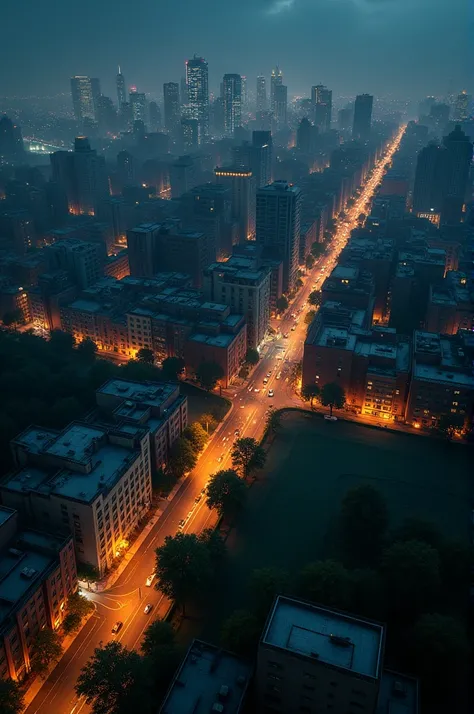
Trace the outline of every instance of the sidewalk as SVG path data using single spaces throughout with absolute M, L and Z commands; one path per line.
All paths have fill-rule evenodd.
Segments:
M 62 658 L 77 637 L 88 622 L 90 618 L 95 615 L 95 608 L 90 614 L 86 616 L 81 625 L 80 629 L 76 632 L 65 636 L 62 642 L 63 651 L 60 658 L 50 665 L 47 672 L 44 677 L 38 676 L 34 677 L 31 683 L 25 691 L 23 695 L 25 709 L 29 706 L 37 695 L 48 678 L 62 659 Z

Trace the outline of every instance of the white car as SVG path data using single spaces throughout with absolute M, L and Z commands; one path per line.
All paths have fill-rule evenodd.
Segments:
M 324 419 L 329 421 L 333 421 L 334 422 L 338 420 L 339 419 L 335 416 L 328 415 L 324 415 Z
M 153 607 L 154 606 L 150 603 L 149 603 L 145 606 L 144 610 L 144 614 L 149 614 L 151 611 Z
M 146 585 L 147 587 L 151 587 L 153 581 L 156 575 L 157 574 L 153 573 L 147 577 L 146 581 Z
M 270 389 L 268 393 L 268 397 L 273 397 L 274 395 L 274 390 L 272 389 Z

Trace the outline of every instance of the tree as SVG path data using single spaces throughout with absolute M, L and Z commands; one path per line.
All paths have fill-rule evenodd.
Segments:
M 210 556 L 212 565 L 215 569 L 220 568 L 227 554 L 227 549 L 223 538 L 218 530 L 214 528 L 206 528 L 198 536 L 199 541 L 204 544 L 208 551 Z
M 282 415 L 281 411 L 272 409 L 269 413 L 266 420 L 266 431 L 269 432 L 275 433 L 281 429 L 282 425 Z
M 54 351 L 56 353 L 64 355 L 65 354 L 72 351 L 75 342 L 74 337 L 70 334 L 57 329 L 51 331 L 49 340 L 50 346 Z
M 156 620 L 146 628 L 141 645 L 141 649 L 145 656 L 152 656 L 160 648 L 171 648 L 175 646 L 176 642 L 175 632 L 170 623 L 163 620 Z
M 206 490 L 207 506 L 211 509 L 216 509 L 219 515 L 232 520 L 243 507 L 247 497 L 247 487 L 245 483 L 234 470 L 221 470 L 211 476 Z
M 97 351 L 97 344 L 89 337 L 88 336 L 77 345 L 77 352 L 80 357 L 86 362 L 93 362 L 95 359 Z
M 297 290 L 300 289 L 303 285 L 304 284 L 302 278 L 300 277 L 299 276 L 295 282 L 295 286 Z
M 198 419 L 198 423 L 200 423 L 205 429 L 207 433 L 211 432 L 215 429 L 217 425 L 217 421 L 213 415 L 208 413 L 206 413 L 201 415 Z
M 308 384 L 303 387 L 301 391 L 301 395 L 304 401 L 310 401 L 310 405 L 312 408 L 314 399 L 319 397 L 320 393 L 319 385 L 314 384 Z
M 202 451 L 209 438 L 207 433 L 204 429 L 199 422 L 194 422 L 186 427 L 183 431 L 182 436 L 190 442 L 195 452 L 198 452 Z
M 445 602 L 455 605 L 464 602 L 466 593 L 468 592 L 472 577 L 471 572 L 472 565 L 474 561 L 474 554 L 472 546 L 466 546 L 463 542 L 448 541 L 440 544 L 437 548 L 440 560 L 440 572 Z
M 168 468 L 175 478 L 180 478 L 195 467 L 197 460 L 196 452 L 190 442 L 185 437 L 178 437 L 171 446 L 168 464 Z
M 194 599 L 204 594 L 210 583 L 213 573 L 210 553 L 205 543 L 201 542 L 195 534 L 178 533 L 174 536 L 167 536 L 163 545 L 156 550 L 156 570 L 158 589 L 167 597 L 173 600 L 182 608 L 183 617 L 186 613 L 186 604 L 190 599 Z
M 68 634 L 78 631 L 81 625 L 82 619 L 80 615 L 74 612 L 69 612 L 65 617 L 62 624 L 65 633 Z
M 202 387 L 209 391 L 215 388 L 218 381 L 224 377 L 224 370 L 219 364 L 209 361 L 205 361 L 199 365 L 196 371 L 196 377 Z
M 254 603 L 257 614 L 262 619 L 266 617 L 276 596 L 282 594 L 288 594 L 290 581 L 288 573 L 284 570 L 276 567 L 264 567 L 253 571 L 251 580 L 252 602 Z
M 46 627 L 39 631 L 33 643 L 31 653 L 31 662 L 33 671 L 41 676 L 45 675 L 50 664 L 60 658 L 62 654 L 62 648 L 59 635 L 54 631 Z
M 133 650 L 129 650 L 118 641 L 111 641 L 96 648 L 93 655 L 81 670 L 75 688 L 78 697 L 84 697 L 87 704 L 92 706 L 93 714 L 123 714 L 134 711 L 143 711 L 142 707 L 146 701 L 146 685 L 144 681 L 145 669 L 140 655 Z
M 4 313 L 2 320 L 4 326 L 11 326 L 23 321 L 23 312 L 19 309 L 13 309 L 15 310 L 8 311 Z
M 67 609 L 68 613 L 73 613 L 78 615 L 81 619 L 87 615 L 94 610 L 94 606 L 92 602 L 78 592 L 71 594 L 68 598 L 67 605 Z
M 145 364 L 154 365 L 154 354 L 152 350 L 148 348 L 140 348 L 137 353 L 136 358 L 137 361 Z
M 242 364 L 239 370 L 238 376 L 242 379 L 247 379 L 247 378 L 249 374 L 249 368 L 248 364 L 244 363 L 245 364 Z
M 433 523 L 413 517 L 410 517 L 405 519 L 401 527 L 394 532 L 393 541 L 406 541 L 415 540 L 424 542 L 436 549 L 440 548 L 442 541 L 441 535 Z
M 288 308 L 289 304 L 288 299 L 283 295 L 277 299 L 276 302 L 276 307 L 278 312 L 281 313 L 285 312 Z
M 291 387 L 295 388 L 301 380 L 302 374 L 302 362 L 297 362 L 293 367 L 289 379 L 289 383 Z
M 445 437 L 447 441 L 451 441 L 456 433 L 456 429 L 462 427 L 462 421 L 459 420 L 459 415 L 457 418 L 453 415 L 448 414 L 444 414 L 439 418 L 436 429 L 440 435 Z
M 231 452 L 232 464 L 235 469 L 240 472 L 241 476 L 245 479 L 254 471 L 264 467 L 266 460 L 266 454 L 264 449 L 258 444 L 256 440 L 250 437 L 243 437 L 235 441 Z
M 83 415 L 83 408 L 79 401 L 75 397 L 69 396 L 55 401 L 51 407 L 49 413 L 48 422 L 51 426 L 62 429 L 69 423 L 79 418 Z
M 255 365 L 259 362 L 260 356 L 258 350 L 253 348 L 249 347 L 246 352 L 245 358 L 245 362 L 250 365 Z
M 343 548 L 349 561 L 358 565 L 371 565 L 379 556 L 384 544 L 384 540 L 388 523 L 388 513 L 386 503 L 378 490 L 369 485 L 362 485 L 349 490 L 344 497 L 341 508 L 341 531 Z
M 168 380 L 177 380 L 184 371 L 185 367 L 184 359 L 174 356 L 165 359 L 162 364 L 162 373 L 164 378 Z
M 303 598 L 332 607 L 343 609 L 350 609 L 352 598 L 352 582 L 351 575 L 341 563 L 331 560 L 315 561 L 301 570 L 298 583 L 298 594 Z
M 437 599 L 440 589 L 440 565 L 438 552 L 426 543 L 413 540 L 404 542 L 396 542 L 385 551 L 382 558 L 382 572 L 388 600 L 392 603 L 392 610 L 405 616 L 419 614 L 431 606 Z
M 177 647 L 174 629 L 169 623 L 163 620 L 156 620 L 149 625 L 145 631 L 141 646 L 146 662 L 149 666 L 150 681 L 152 681 L 155 694 L 162 697 L 166 690 L 179 661 L 179 652 Z
M 224 621 L 221 633 L 221 637 L 224 647 L 242 656 L 254 656 L 261 632 L 261 625 L 254 614 L 245 610 L 235 610 L 231 616 Z
M 313 258 L 318 258 L 324 251 L 324 245 L 321 243 L 317 242 L 313 242 L 312 246 L 311 247 L 311 254 L 315 257 Z
M 79 581 L 83 581 L 89 584 L 97 582 L 100 578 L 100 574 L 98 569 L 90 563 L 78 563 L 77 571 L 78 579 Z
M 313 306 L 317 307 L 321 305 L 322 298 L 322 294 L 320 290 L 315 290 L 310 293 L 308 300 L 309 304 Z
M 3 714 L 22 714 L 25 705 L 22 691 L 18 683 L 10 679 L 2 679 L 0 681 L 0 712 Z
M 310 270 L 314 267 L 315 261 L 315 259 L 311 252 L 306 258 L 305 263 L 306 268 L 309 270 Z
M 333 382 L 323 385 L 320 397 L 322 406 L 329 406 L 330 410 L 330 414 L 332 417 L 333 408 L 342 409 L 346 401 L 346 398 L 344 390 L 338 383 Z
M 306 312 L 304 319 L 305 324 L 309 326 L 313 321 L 317 313 L 316 310 L 310 310 Z

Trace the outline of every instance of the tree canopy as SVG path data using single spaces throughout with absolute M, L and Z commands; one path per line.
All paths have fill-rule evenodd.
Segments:
M 56 632 L 48 628 L 44 628 L 38 632 L 33 643 L 31 653 L 31 662 L 33 671 L 41 676 L 45 675 L 51 663 L 57 660 L 61 657 L 63 651 L 59 636 Z
M 215 388 L 218 381 L 224 377 L 224 369 L 217 363 L 209 361 L 205 361 L 200 364 L 196 370 L 196 377 L 203 388 L 209 391 Z
M 342 409 L 346 401 L 346 397 L 344 389 L 336 382 L 332 382 L 324 385 L 321 390 L 320 398 L 322 406 L 329 406 L 330 410 L 331 417 L 332 415 L 333 408 Z
M 168 465 L 169 470 L 175 478 L 180 478 L 186 473 L 192 470 L 195 466 L 197 462 L 197 458 L 195 450 L 189 440 L 183 436 L 175 440 L 171 447 Z
M 288 308 L 289 304 L 289 300 L 283 295 L 277 299 L 276 302 L 276 307 L 278 312 L 281 313 L 285 312 Z
M 249 347 L 246 352 L 245 358 L 245 362 L 251 365 L 255 365 L 259 362 L 260 358 L 260 355 L 257 349 Z
M 223 623 L 221 634 L 221 639 L 224 646 L 231 651 L 242 656 L 252 656 L 255 652 L 261 632 L 261 624 L 253 613 L 245 610 L 236 610 Z
M 315 261 L 315 259 L 312 253 L 309 253 L 305 260 L 305 265 L 308 270 L 310 270 L 314 267 Z
M 199 422 L 195 422 L 188 425 L 183 431 L 183 437 L 188 440 L 191 444 L 195 452 L 199 452 L 203 449 L 209 438 L 207 433 Z
M 206 490 L 207 504 L 210 509 L 216 509 L 219 515 L 232 519 L 241 510 L 245 503 L 247 496 L 247 487 L 245 483 L 234 470 L 220 470 L 211 476 L 209 484 Z
M 402 542 L 396 542 L 384 552 L 382 560 L 382 570 L 384 581 L 386 585 L 386 596 L 393 609 L 402 614 L 408 615 L 421 613 L 434 604 L 437 600 L 440 590 L 440 565 L 438 552 L 428 544 L 417 540 Z
M 23 693 L 18 683 L 10 679 L 2 679 L 0 681 L 0 712 L 3 714 L 22 714 L 24 707 Z
M 370 485 L 362 485 L 353 488 L 347 492 L 342 501 L 340 521 L 344 552 L 348 561 L 354 565 L 371 565 L 379 557 L 385 542 L 385 537 L 388 525 L 388 512 L 386 504 L 382 496 L 378 490 Z
M 315 384 L 309 384 L 302 387 L 301 394 L 302 398 L 306 401 L 310 401 L 310 404 L 312 407 L 314 399 L 319 397 L 320 393 L 320 388 Z
M 321 291 L 319 290 L 315 290 L 310 293 L 308 300 L 309 304 L 316 307 L 321 305 L 322 297 Z
M 231 454 L 233 468 L 238 471 L 243 478 L 247 478 L 253 472 L 264 467 L 266 460 L 266 451 L 260 446 L 256 440 L 250 437 L 245 437 L 235 440 Z
M 154 354 L 152 350 L 148 348 L 140 348 L 137 353 L 136 357 L 136 361 L 147 364 L 152 365 L 154 364 Z
M 208 413 L 203 413 L 198 419 L 198 423 L 205 429 L 207 433 L 214 431 L 217 425 L 217 420 L 212 414 Z
M 309 326 L 313 321 L 317 313 L 316 310 L 308 310 L 304 316 L 304 320 L 305 324 Z
M 174 356 L 165 359 L 162 364 L 162 370 L 163 378 L 169 380 L 177 380 L 178 378 L 183 372 L 185 368 L 185 364 L 184 359 Z
M 349 609 L 352 598 L 352 584 L 351 575 L 341 563 L 333 560 L 326 560 L 309 563 L 301 572 L 297 588 L 300 596 L 315 602 L 342 609 Z

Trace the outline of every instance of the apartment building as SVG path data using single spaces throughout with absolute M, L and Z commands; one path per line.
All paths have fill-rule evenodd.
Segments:
M 77 590 L 77 577 L 72 535 L 60 536 L 41 531 L 20 528 L 17 511 L 0 505 L 0 679 L 21 680 L 31 669 L 30 656 L 35 637 L 42 628 L 58 629 L 66 613 L 65 607 L 68 596 Z
M 258 711 L 264 713 L 300 714 L 331 710 L 336 713 L 353 714 L 375 714 L 382 674 L 385 634 L 383 626 L 370 621 L 306 602 L 278 596 L 269 615 L 259 643 L 256 672 L 256 687 Z
M 453 335 L 460 330 L 467 330 L 472 331 L 474 327 L 474 282 L 465 272 L 449 271 L 443 281 L 430 286 L 430 291 L 427 309 L 425 325 L 427 331 Z
M 147 427 L 124 421 L 106 426 L 75 421 L 61 431 L 30 426 L 10 442 L 16 469 L 6 477 L 0 485 L 1 501 L 8 507 L 17 509 L 21 519 L 41 529 L 72 534 L 77 560 L 97 567 L 101 575 L 107 570 L 126 545 L 129 536 L 150 507 L 152 491 L 151 472 L 150 433 Z

